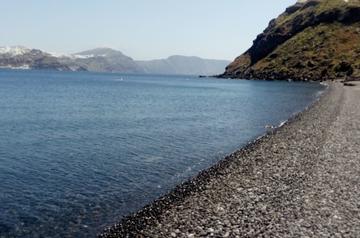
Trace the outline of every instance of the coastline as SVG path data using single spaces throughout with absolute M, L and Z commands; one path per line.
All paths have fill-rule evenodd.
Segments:
M 318 159 L 323 152 L 323 147 L 328 138 L 329 129 L 339 115 L 344 99 L 344 86 L 339 83 L 331 83 L 320 98 L 302 112 L 291 118 L 283 125 L 273 130 L 239 150 L 229 155 L 209 169 L 201 172 L 194 178 L 178 186 L 168 194 L 156 200 L 136 213 L 124 218 L 121 222 L 105 230 L 99 237 L 162 237 L 235 236 L 271 235 L 292 236 L 302 234 L 304 224 L 297 225 L 303 212 L 306 201 L 308 184 L 314 175 Z

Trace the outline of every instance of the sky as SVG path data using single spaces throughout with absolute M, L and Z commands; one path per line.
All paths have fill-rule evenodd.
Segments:
M 262 32 L 272 18 L 276 17 L 284 11 L 287 6 L 294 4 L 297 0 L 0 0 L 1 11 L 0 18 L 0 46 L 8 46 L 19 45 L 43 50 L 48 52 L 69 54 L 98 47 L 109 47 L 119 50 L 137 60 L 142 60 L 164 58 L 170 55 L 178 55 L 199 56 L 204 58 L 223 59 L 231 60 L 249 48 L 257 35 Z

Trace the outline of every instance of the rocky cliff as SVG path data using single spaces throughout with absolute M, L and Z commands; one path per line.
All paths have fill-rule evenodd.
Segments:
M 346 76 L 353 77 L 360 77 L 360 0 L 310 0 L 306 1 L 299 1 L 294 5 L 287 8 L 285 12 L 276 19 L 270 21 L 269 25 L 254 41 L 252 46 L 245 53 L 234 60 L 226 69 L 225 73 L 221 77 L 253 79 L 282 79 L 305 80 L 322 80 L 333 79 Z

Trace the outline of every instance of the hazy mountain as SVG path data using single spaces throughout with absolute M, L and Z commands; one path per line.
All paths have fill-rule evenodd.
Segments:
M 275 19 L 270 22 L 268 27 L 254 41 L 253 46 L 242 55 L 237 58 L 227 67 L 223 77 L 240 78 L 273 79 L 316 80 L 320 80 L 333 79 L 346 76 L 360 78 L 360 0 L 302 0 L 287 8 L 285 12 Z
M 68 66 L 63 64 L 55 57 L 51 55 L 40 50 L 34 49 L 30 49 L 25 47 L 19 46 L 14 46 L 12 47 L 0 47 L 0 68 L 26 69 L 44 69 L 64 71 L 72 70 Z
M 81 71 L 104 72 L 135 73 L 160 74 L 173 74 L 196 75 L 214 75 L 222 73 L 226 67 L 230 62 L 225 60 L 217 60 L 203 59 L 198 57 L 178 56 L 171 56 L 166 59 L 143 61 L 135 61 L 121 52 L 110 48 L 98 48 L 69 55 L 56 55 L 33 49 L 29 49 L 24 47 L 0 47 L 0 67 L 7 68 L 36 69 L 48 69 L 66 71 Z
M 166 59 L 153 60 L 145 61 L 137 61 L 138 64 L 143 68 L 146 73 L 153 74 L 173 74 L 196 75 L 216 75 L 222 73 L 227 65 L 231 62 L 230 61 L 222 60 L 203 59 L 198 57 L 190 56 L 184 56 L 174 55 L 176 56 L 171 56 Z
M 133 59 L 125 55 L 121 52 L 108 48 L 97 48 L 95 49 L 89 50 L 77 53 L 72 55 L 72 58 L 75 63 L 85 68 L 89 71 L 102 72 L 112 72 L 133 73 L 144 73 L 143 69 L 138 65 L 136 63 Z

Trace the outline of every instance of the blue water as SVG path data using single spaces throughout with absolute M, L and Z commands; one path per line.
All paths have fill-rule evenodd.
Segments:
M 305 107 L 316 98 L 322 88 L 319 84 L 278 82 L 222 80 L 175 76 L 138 76 L 111 74 L 43 72 L 39 71 L 0 71 L 0 237 L 95 237 L 104 227 L 112 224 L 131 212 L 135 211 L 183 181 L 215 163 L 222 158 L 265 132 L 264 126 L 268 124 L 277 125 Z

